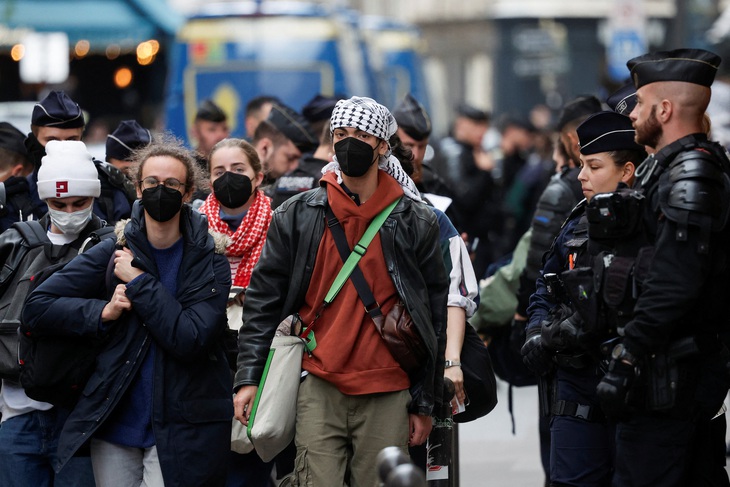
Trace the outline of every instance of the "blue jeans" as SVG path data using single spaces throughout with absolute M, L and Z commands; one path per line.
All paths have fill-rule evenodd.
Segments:
M 58 438 L 66 416 L 54 408 L 48 411 L 35 411 L 11 418 L 0 425 L 0 485 L 7 487 L 37 486 L 42 487 L 94 487 L 94 481 L 89 457 L 73 457 L 59 473 L 54 473 L 53 466 L 55 462 Z

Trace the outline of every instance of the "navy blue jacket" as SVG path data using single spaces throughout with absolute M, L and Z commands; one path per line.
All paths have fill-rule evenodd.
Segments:
M 552 246 L 545 256 L 542 271 L 536 282 L 536 289 L 535 293 L 531 295 L 529 306 L 527 310 L 529 320 L 526 329 L 539 328 L 544 320 L 546 320 L 551 309 L 559 305 L 559 303 L 549 295 L 546 284 L 543 278 L 544 274 L 555 273 L 559 275 L 564 271 L 568 270 L 568 249 L 565 244 L 572 239 L 574 235 L 575 228 L 585 210 L 579 211 L 574 210 L 562 227 Z
M 98 335 L 105 329 L 111 339 L 98 357 L 97 366 L 63 428 L 59 442 L 56 469 L 60 470 L 74 453 L 87 441 L 107 418 L 131 383 L 153 339 L 158 347 L 154 362 L 152 420 L 157 449 L 166 486 L 211 486 L 224 485 L 233 411 L 229 368 L 225 357 L 222 338 L 227 327 L 226 306 L 231 280 L 230 267 L 225 257 L 216 253 L 213 239 L 208 233 L 205 217 L 184 205 L 180 221 L 184 242 L 183 258 L 178 278 L 177 296 L 172 296 L 159 281 L 144 227 L 143 208 L 137 201 L 119 242 L 130 248 L 146 273 L 128 286 L 126 292 L 134 309 L 109 326 L 101 326 L 101 313 L 110 296 L 105 283 L 107 267 L 114 250 L 114 239 L 104 241 L 80 256 L 39 286 L 31 295 L 24 311 L 24 321 L 39 334 Z

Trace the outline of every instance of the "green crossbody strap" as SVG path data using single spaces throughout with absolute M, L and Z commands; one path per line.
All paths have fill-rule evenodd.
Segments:
M 355 246 L 352 252 L 349 256 L 338 274 L 324 300 L 325 305 L 329 305 L 334 299 L 346 282 L 361 258 L 385 221 L 400 200 L 400 198 L 398 198 L 378 214 L 372 221 L 359 241 Z
M 319 317 L 323 309 L 331 303 L 349 278 L 351 274 L 356 267 L 360 259 L 375 236 L 387 218 L 401 199 L 402 198 L 398 198 L 389 205 L 376 216 L 370 224 L 339 272 L 329 290 L 320 309 L 316 314 L 314 318 L 302 332 L 300 336 L 305 340 L 305 346 L 309 354 L 316 348 L 316 339 L 312 328 L 315 322 Z

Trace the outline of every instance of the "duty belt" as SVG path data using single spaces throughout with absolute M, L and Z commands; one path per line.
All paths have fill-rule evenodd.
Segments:
M 605 414 L 602 412 L 598 406 L 593 406 L 576 403 L 571 401 L 557 400 L 552 407 L 551 413 L 555 416 L 564 416 L 575 417 L 590 422 L 605 422 L 606 420 Z
M 558 366 L 575 369 L 582 369 L 595 363 L 593 360 L 588 354 L 568 354 L 556 353 L 554 356 L 554 360 Z

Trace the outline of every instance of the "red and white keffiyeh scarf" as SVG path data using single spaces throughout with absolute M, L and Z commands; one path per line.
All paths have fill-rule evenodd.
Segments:
M 251 273 L 260 256 L 265 240 L 268 228 L 272 218 L 271 199 L 260 190 L 256 190 L 255 197 L 248 211 L 236 231 L 232 232 L 229 226 L 220 217 L 220 204 L 212 192 L 198 210 L 207 216 L 209 228 L 217 232 L 227 235 L 231 238 L 231 242 L 226 248 L 227 255 L 242 257 L 233 282 L 234 286 L 248 287 L 251 276 Z

